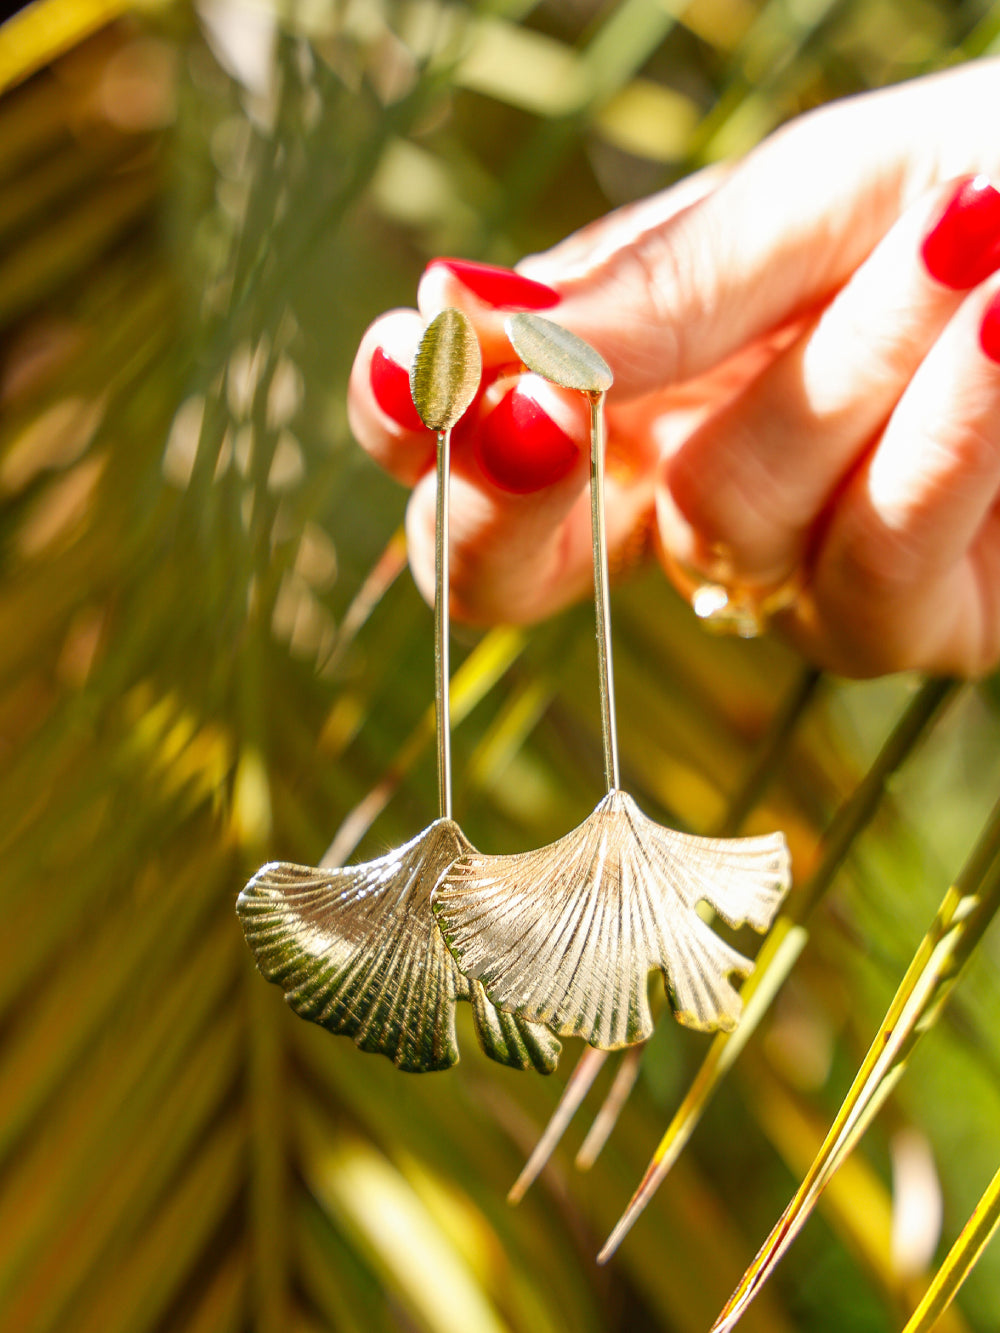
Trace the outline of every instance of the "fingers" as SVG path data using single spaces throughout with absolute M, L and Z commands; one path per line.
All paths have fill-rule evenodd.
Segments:
M 486 366 L 483 388 L 452 434 L 451 576 L 453 613 L 466 621 L 534 620 L 582 592 L 586 563 L 580 560 L 581 535 L 589 532 L 586 486 L 589 470 L 589 412 L 583 396 L 554 386 L 534 375 Z M 430 602 L 434 596 L 435 436 L 421 425 L 409 396 L 407 369 L 426 324 L 416 311 L 393 311 L 376 322 L 364 336 L 353 368 L 349 392 L 350 423 L 355 436 L 371 455 L 405 484 L 415 486 L 407 512 L 408 553 L 418 587 Z M 627 533 L 636 519 L 634 506 L 625 505 L 618 526 Z M 651 484 L 647 484 L 647 508 L 651 500 Z
M 585 430 L 566 397 L 550 399 L 517 368 L 502 325 L 510 310 L 538 310 L 591 341 L 616 370 L 608 440 L 626 466 L 620 478 L 608 477 L 613 545 L 646 520 L 651 501 L 651 457 L 657 448 L 665 460 L 655 483 L 662 535 L 686 558 L 705 563 L 723 545 L 729 570 L 742 581 L 766 586 L 805 561 L 814 574 L 810 596 L 791 617 L 793 633 L 844 670 L 867 671 L 874 660 L 902 662 L 907 644 L 925 665 L 982 660 L 990 608 L 974 588 L 999 558 L 981 535 L 998 527 L 989 505 L 969 536 L 976 497 L 982 507 L 987 483 L 965 489 L 955 480 L 976 472 L 966 458 L 949 477 L 955 506 L 947 523 L 929 539 L 941 486 L 910 506 L 897 504 L 901 476 L 919 494 L 903 432 L 915 387 L 981 295 L 965 296 L 1000 259 L 988 255 L 997 223 L 987 194 L 946 204 L 939 181 L 984 166 L 1000 180 L 1000 148 L 992 131 L 1000 105 L 1000 61 L 994 60 L 823 109 L 779 133 L 741 163 L 613 216 L 514 272 L 456 259 L 432 262 L 419 285 L 418 312 L 394 312 L 365 336 L 350 380 L 351 423 L 362 445 L 415 490 L 407 516 L 416 580 L 429 595 L 433 528 L 433 438 L 413 425 L 401 380 L 426 320 L 449 304 L 472 317 L 484 352 L 484 387 L 454 436 L 453 597 L 456 613 L 475 620 L 538 618 L 585 591 L 591 578 Z M 898 587 L 924 586 L 922 603 L 950 626 L 947 642 L 895 605 Z M 838 629 L 852 580 L 863 588 L 865 635 Z M 962 429 L 952 438 L 942 428 L 924 431 L 927 458 L 941 439 L 953 460 L 963 456 Z M 976 412 L 942 398 L 942 410 L 987 440 Z M 959 583 L 947 584 L 934 559 L 965 568 Z M 876 603 L 894 627 L 878 646 Z M 993 362 L 980 350 L 973 359 L 989 384 Z M 897 538 L 913 560 L 888 560 Z M 927 400 L 913 399 L 928 424 L 936 420 Z
M 993 59 L 910 84 L 838 103 L 803 117 L 767 140 L 703 198 L 646 226 L 639 215 L 636 231 L 624 227 L 615 245 L 597 247 L 588 266 L 577 246 L 553 253 L 548 263 L 534 262 L 525 270 L 558 289 L 563 298 L 554 317 L 593 344 L 616 370 L 615 395 L 636 394 L 698 375 L 777 326 L 826 301 L 868 255 L 906 206 L 938 180 L 981 169 L 1000 173 L 1000 149 L 991 128 L 1000 112 L 1000 62 Z
M 472 622 L 533 621 L 584 595 L 592 579 L 589 495 L 589 409 L 582 394 L 562 389 L 522 370 L 503 332 L 503 320 L 512 308 L 545 309 L 556 294 L 506 269 L 450 260 L 433 262 L 420 282 L 419 297 L 424 311 L 392 311 L 375 322 L 363 337 L 350 378 L 348 404 L 351 429 L 366 450 L 401 481 L 415 487 L 407 512 L 409 556 L 417 584 L 429 601 L 434 592 L 435 437 L 421 426 L 409 397 L 408 370 L 427 319 L 447 304 L 463 307 L 473 320 L 484 352 L 484 378 L 480 392 L 453 432 L 451 547 L 452 612 Z M 613 558 L 638 558 L 637 535 L 648 532 L 657 444 L 629 418 L 637 416 L 631 407 L 620 414 L 627 429 L 614 435 L 608 449 L 609 541 Z
M 586 483 L 589 468 L 584 440 L 576 467 L 565 479 L 530 494 L 513 495 L 467 475 L 453 475 L 451 494 L 451 605 L 454 616 L 469 623 L 528 623 L 542 619 L 588 593 L 593 585 L 590 500 Z M 652 469 L 609 454 L 606 478 L 608 543 L 613 573 L 643 558 L 652 512 Z M 434 569 L 435 477 L 429 474 L 415 487 L 408 506 L 406 524 L 408 551 L 415 580 L 426 600 L 433 600 Z M 581 423 L 585 434 L 590 423 L 585 419 Z
M 881 430 L 918 366 L 963 300 L 964 292 L 1000 265 L 1000 195 L 983 176 L 936 189 L 905 213 L 817 319 L 743 391 L 692 434 L 663 466 L 657 508 L 664 543 L 682 562 L 710 573 L 722 550 L 726 577 L 764 589 L 783 582 L 804 557 L 814 525 L 847 474 Z
M 409 391 L 409 368 L 427 322 L 447 306 L 461 309 L 472 319 L 483 357 L 483 393 L 504 372 L 515 372 L 520 366 L 502 326 L 507 316 L 515 310 L 545 310 L 558 302 L 558 294 L 546 286 L 499 267 L 462 260 L 436 259 L 426 268 L 418 288 L 419 310 L 393 310 L 379 317 L 364 334 L 355 357 L 348 388 L 348 418 L 353 435 L 367 452 L 404 484 L 412 485 L 434 464 L 434 436 L 421 425 Z M 465 435 L 473 433 L 477 419 L 476 403 L 465 416 Z M 462 466 L 461 455 L 456 451 L 455 466 Z
M 425 326 L 418 313 L 412 310 L 393 310 L 378 318 L 364 334 L 354 361 L 348 385 L 348 420 L 353 435 L 372 457 L 404 484 L 411 485 L 433 465 L 436 446 L 434 434 L 425 428 L 418 417 L 409 389 L 409 369 Z
M 975 676 L 991 668 L 1000 657 L 1000 285 L 995 278 L 968 297 L 914 375 L 870 458 L 851 480 L 833 512 L 817 550 L 809 590 L 791 629 L 805 647 L 855 675 L 910 667 Z
M 476 329 L 485 365 L 494 365 L 516 361 L 504 329 L 504 320 L 514 311 L 550 312 L 560 301 L 559 294 L 549 286 L 505 268 L 461 259 L 433 259 L 425 270 L 418 287 L 417 302 L 422 316 L 428 321 L 446 307 L 453 306 L 468 314 Z

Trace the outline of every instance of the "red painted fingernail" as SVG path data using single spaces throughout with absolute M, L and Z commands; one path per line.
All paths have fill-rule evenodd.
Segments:
M 1000 193 L 984 174 L 962 181 L 923 243 L 921 253 L 925 264 L 932 277 L 949 288 L 959 290 L 972 288 L 1000 267 Z
M 570 436 L 556 424 L 535 400 L 515 385 L 485 418 L 476 441 L 475 454 L 487 478 L 502 490 L 517 494 L 527 494 L 551 485 L 565 477 L 572 469 L 581 451 Z
M 370 378 L 373 395 L 380 409 L 395 422 L 408 430 L 421 431 L 426 429 L 421 421 L 411 396 L 408 370 L 387 356 L 381 347 L 376 347 L 372 357 Z
M 561 298 L 555 290 L 543 284 L 524 277 L 506 268 L 466 260 L 447 258 L 435 258 L 427 267 L 445 267 L 466 287 L 484 303 L 498 309 L 521 310 L 533 310 L 546 309 L 558 304 Z
M 979 337 L 981 349 L 988 358 L 1000 364 L 1000 291 L 997 291 L 988 303 L 984 312 L 980 327 Z

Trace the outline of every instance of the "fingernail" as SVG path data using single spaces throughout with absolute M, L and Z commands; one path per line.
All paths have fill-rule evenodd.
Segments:
M 947 204 L 942 214 L 923 242 L 921 254 L 931 276 L 947 287 L 958 290 L 972 288 L 1000 267 L 1000 193 L 983 173 L 961 183 Z
M 475 454 L 486 477 L 500 489 L 516 494 L 528 494 L 558 482 L 571 471 L 580 454 L 578 445 L 520 385 L 514 385 L 485 418 L 476 441 Z
M 484 303 L 497 309 L 518 310 L 533 310 L 546 309 L 558 304 L 561 298 L 555 290 L 543 284 L 521 276 L 509 269 L 487 264 L 453 258 L 436 258 L 429 263 L 428 268 L 443 267 L 453 274 L 458 280 Z
M 417 412 L 411 396 L 408 370 L 387 356 L 381 347 L 376 347 L 371 360 L 370 380 L 374 398 L 382 411 L 400 426 L 413 431 L 422 431 L 426 430 Z
M 1000 364 L 1000 291 L 997 291 L 986 306 L 980 326 L 979 338 L 981 348 L 985 355 L 996 363 Z

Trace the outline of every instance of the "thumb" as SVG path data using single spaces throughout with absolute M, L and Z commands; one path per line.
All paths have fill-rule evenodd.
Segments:
M 983 96 L 1000 111 L 996 61 L 974 66 L 833 104 L 799 118 L 772 136 L 718 180 L 695 177 L 641 207 L 622 210 L 547 253 L 525 260 L 519 271 L 558 290 L 562 301 L 546 314 L 592 343 L 614 367 L 617 393 L 636 395 L 704 373 L 749 343 L 826 301 L 858 266 L 909 203 L 935 181 L 967 171 L 988 170 L 999 154 L 974 127 L 983 120 Z

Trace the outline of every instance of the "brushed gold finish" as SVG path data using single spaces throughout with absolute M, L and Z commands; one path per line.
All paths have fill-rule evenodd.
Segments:
M 439 313 L 428 326 L 417 349 L 410 376 L 411 395 L 421 420 L 429 429 L 439 432 L 450 430 L 465 412 L 475 396 L 482 377 L 482 362 L 480 348 L 470 321 L 463 313 L 453 308 L 447 308 Z
M 505 322 L 505 331 L 516 353 L 527 368 L 558 385 L 590 394 L 605 393 L 614 381 L 611 369 L 597 351 L 581 338 L 554 322 L 535 314 L 525 312 L 512 315 Z
M 707 839 L 670 830 L 647 818 L 627 793 L 613 789 L 583 823 L 565 837 L 536 851 L 506 856 L 487 856 L 468 850 L 446 871 L 433 894 L 434 909 L 446 940 L 466 973 L 482 982 L 489 998 L 500 1008 L 547 1025 L 561 1036 L 579 1036 L 600 1049 L 614 1049 L 646 1040 L 654 1028 L 647 995 L 649 973 L 662 971 L 678 1020 L 700 1030 L 733 1029 L 741 1013 L 741 1001 L 728 976 L 747 977 L 753 965 L 709 927 L 696 909 L 706 902 L 726 923 L 766 931 L 789 884 L 789 857 L 783 834 L 737 839 Z
M 456 1001 L 471 1002 L 477 1039 L 489 1057 L 514 1068 L 552 1072 L 561 1047 L 551 1034 L 515 1016 L 497 1013 L 478 982 L 463 976 L 444 943 L 429 906 L 434 883 L 461 852 L 475 852 L 454 821 L 439 819 L 402 847 L 372 861 L 339 869 L 321 869 L 274 861 L 258 871 L 239 896 L 238 911 L 261 974 L 282 987 L 287 1002 L 298 1015 L 354 1040 L 359 1049 L 388 1056 L 402 1071 L 419 1072 L 446 1069 L 459 1059 L 454 1017 Z

